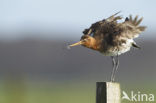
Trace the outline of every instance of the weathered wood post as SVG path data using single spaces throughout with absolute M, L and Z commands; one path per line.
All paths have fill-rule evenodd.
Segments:
M 96 85 L 96 103 L 120 103 L 121 99 L 120 101 L 121 97 L 120 84 L 119 83 L 109 82 L 97 82 Z

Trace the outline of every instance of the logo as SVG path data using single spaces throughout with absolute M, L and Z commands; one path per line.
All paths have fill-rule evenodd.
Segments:
M 124 91 L 122 91 L 122 100 L 126 100 L 134 102 L 153 102 L 155 98 L 154 99 L 154 94 L 148 93 L 150 94 L 142 93 L 139 91 L 136 92 L 132 91 L 129 93 L 129 95 Z

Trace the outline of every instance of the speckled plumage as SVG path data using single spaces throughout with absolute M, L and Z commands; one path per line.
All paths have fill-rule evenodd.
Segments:
M 126 52 L 130 50 L 131 46 L 133 46 L 137 47 L 137 46 L 133 39 L 139 36 L 140 33 L 145 30 L 146 27 L 145 26 L 141 26 L 139 25 L 143 19 L 144 18 L 142 18 L 138 20 L 138 16 L 137 16 L 133 19 L 131 15 L 130 16 L 126 18 L 124 22 L 118 23 L 118 20 L 120 20 L 123 18 L 120 16 L 116 16 L 118 13 L 115 14 L 106 19 L 104 19 L 93 24 L 92 24 L 90 28 L 84 30 L 83 33 L 84 34 L 81 38 L 81 40 L 87 37 L 88 36 L 92 36 L 96 41 L 96 46 L 97 46 L 95 50 L 99 51 L 105 55 L 108 56 L 114 56 L 119 55 Z M 93 48 L 86 46 L 88 45 L 84 45 L 84 46 L 92 49 Z

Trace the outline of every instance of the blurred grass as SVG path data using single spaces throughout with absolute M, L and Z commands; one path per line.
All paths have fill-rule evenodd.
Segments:
M 0 87 L 0 103 L 95 103 L 96 85 L 95 83 L 86 83 L 82 82 L 78 83 L 72 82 L 65 83 L 67 82 L 61 83 L 55 83 L 51 82 L 47 83 L 43 82 L 38 82 L 34 81 L 34 82 L 25 83 L 19 82 L 1 82 Z M 136 86 L 135 84 L 131 85 L 125 84 L 127 85 L 121 84 L 121 88 L 128 93 L 132 90 L 136 92 L 139 91 L 142 93 L 147 93 L 147 94 L 151 93 L 155 95 L 156 95 L 156 87 L 153 85 L 138 85 Z M 123 100 L 122 103 L 133 103 L 126 100 Z M 146 102 L 140 102 L 143 103 L 148 103 Z
M 86 103 L 95 103 L 94 96 L 95 92 L 94 94 L 94 89 L 92 87 L 88 87 L 81 85 L 83 84 L 78 85 L 80 84 L 74 85 L 49 85 L 45 86 L 45 84 L 43 87 L 43 84 L 40 84 L 40 85 L 36 87 L 35 85 L 29 87 L 28 91 L 27 91 L 29 95 L 28 98 L 28 103 L 74 103 L 72 102 L 77 103 L 83 102 Z

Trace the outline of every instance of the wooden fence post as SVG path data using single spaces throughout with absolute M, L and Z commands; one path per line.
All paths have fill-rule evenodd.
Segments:
M 120 84 L 119 83 L 109 82 L 97 82 L 96 85 L 96 103 L 120 103 L 121 99 L 120 101 L 121 97 Z

